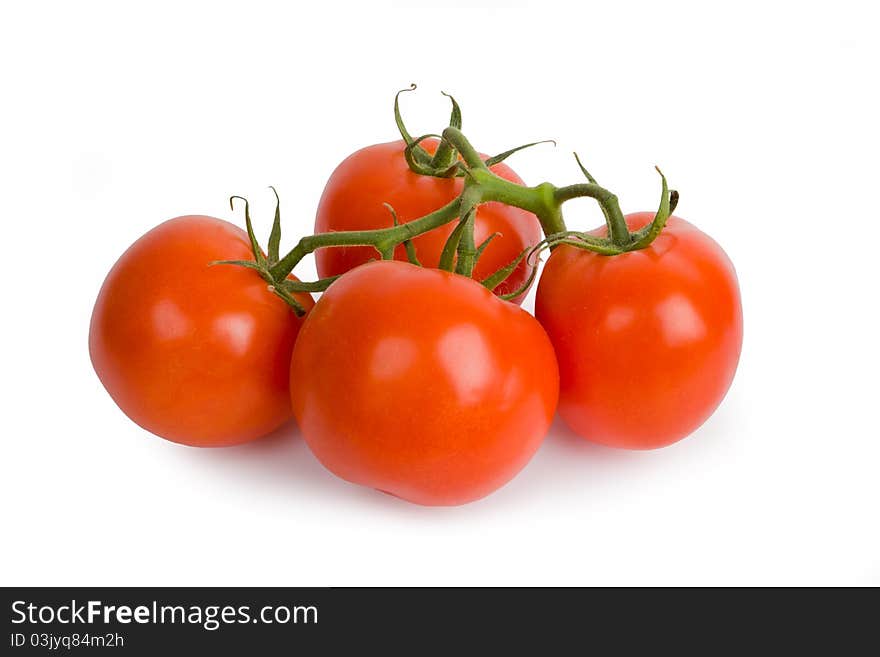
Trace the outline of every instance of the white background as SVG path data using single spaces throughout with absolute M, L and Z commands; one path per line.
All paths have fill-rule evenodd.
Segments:
M 871 3 L 571 3 L 521 1 L 501 9 L 488 1 L 412 9 L 410 3 L 142 3 L 5 3 L 0 13 L 0 181 L 3 229 L 2 416 L 0 581 L 5 585 L 720 584 L 880 584 L 877 284 L 878 203 L 878 43 Z M 484 153 L 547 137 L 559 141 L 515 156 L 509 163 L 529 182 L 573 183 L 581 177 L 569 152 L 576 148 L 599 180 L 619 193 L 624 211 L 655 208 L 660 189 L 653 165 L 659 163 L 682 196 L 678 212 L 723 244 L 739 270 L 747 333 L 739 373 L 725 402 L 705 426 L 685 441 L 661 451 L 633 453 L 592 446 L 557 424 L 530 466 L 508 486 L 481 502 L 458 508 L 421 508 L 335 479 L 314 460 L 293 427 L 255 445 L 225 450 L 186 449 L 151 436 L 125 418 L 102 388 L 87 358 L 87 328 L 92 305 L 106 271 L 128 244 L 161 220 L 191 212 L 232 218 L 225 200 L 233 192 L 250 196 L 261 235 L 269 231 L 273 183 L 281 193 L 287 245 L 310 228 L 325 178 L 342 158 L 358 147 L 396 137 L 391 111 L 392 93 L 415 80 L 421 88 L 402 101 L 414 134 L 439 130 L 447 117 L 446 89 L 463 104 L 465 132 Z M 596 207 L 580 200 L 568 211 L 569 224 L 586 229 L 602 222 Z

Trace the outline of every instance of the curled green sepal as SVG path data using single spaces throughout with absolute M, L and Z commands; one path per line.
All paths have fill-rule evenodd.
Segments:
M 403 242 L 408 261 L 417 266 L 421 266 L 416 254 L 415 248 L 411 240 L 408 239 Z M 400 225 L 399 217 L 391 204 L 387 203 L 382 203 L 389 211 L 391 213 L 394 227 Z
M 550 235 L 533 247 L 536 250 L 552 249 L 559 245 L 563 244 L 572 246 L 602 255 L 618 255 L 624 252 L 624 249 L 615 245 L 607 238 L 593 235 L 578 231 L 561 231 L 561 232 Z
M 537 265 L 532 265 L 530 269 L 530 274 L 524 283 L 516 290 L 506 294 L 498 295 L 498 298 L 505 301 L 510 301 L 518 297 L 529 289 L 533 283 L 536 277 L 538 268 Z
M 422 175 L 428 175 L 436 177 L 453 177 L 458 170 L 458 163 L 454 162 L 446 168 L 436 168 L 430 159 L 426 164 L 419 160 L 425 155 L 430 158 L 426 151 L 420 145 L 423 140 L 430 138 L 441 138 L 441 134 L 427 133 L 407 144 L 404 150 L 404 156 L 409 167 L 413 171 Z
M 403 140 L 408 144 L 411 144 L 413 140 L 403 121 L 399 106 L 399 98 L 402 93 L 413 91 L 418 87 L 415 83 L 411 83 L 409 88 L 399 90 L 395 95 L 394 104 L 394 112 L 396 124 Z
M 500 268 L 480 281 L 481 285 L 492 291 L 508 278 L 514 272 L 518 265 L 534 251 L 534 247 L 528 247 L 522 251 L 519 255 L 506 265 Z
M 477 250 L 474 244 L 474 232 L 476 208 L 479 203 L 479 192 L 466 186 L 459 198 L 458 214 L 460 218 L 458 223 L 448 237 L 441 252 L 440 261 L 438 268 L 448 271 L 452 271 L 455 262 L 455 272 L 470 277 L 476 261 Z M 456 262 L 455 254 L 459 255 Z
M 581 161 L 577 152 L 572 152 L 581 171 L 587 180 L 594 185 L 598 185 L 596 180 L 586 168 Z M 601 210 L 605 218 L 606 224 L 610 228 L 612 221 L 609 211 L 605 204 L 599 204 Z
M 491 234 L 477 247 L 475 255 L 475 262 L 479 262 L 479 258 L 480 258 L 485 250 L 489 245 L 495 237 L 500 237 L 503 233 L 497 232 Z
M 279 253 L 281 233 L 280 218 L 280 198 L 276 189 L 274 186 L 269 186 L 275 196 L 276 202 L 274 219 L 267 246 L 268 250 L 268 262 L 270 267 L 276 264 L 279 259 Z
M 455 272 L 470 278 L 472 275 L 476 260 L 477 249 L 474 243 L 474 232 L 476 212 L 476 205 L 471 205 L 462 219 L 462 230 L 457 249 L 457 257 Z
M 454 260 L 465 224 L 465 220 L 461 218 L 454 228 L 447 239 L 442 250 L 438 266 L 438 269 L 451 272 L 453 268 Z
M 412 82 L 409 88 L 401 89 L 395 94 L 394 105 L 394 111 L 395 121 L 400 134 L 406 145 L 408 150 L 407 159 L 408 164 L 412 170 L 418 173 L 431 167 L 432 156 L 423 148 L 417 144 L 425 137 L 418 140 L 414 140 L 405 125 L 400 111 L 399 100 L 400 95 L 405 92 L 414 91 L 418 86 Z
M 476 263 L 477 249 L 475 244 L 474 235 L 477 208 L 481 200 L 479 191 L 475 187 L 466 186 L 460 197 L 460 206 L 459 210 L 461 219 L 462 229 L 458 242 L 457 251 L 456 273 L 471 278 Z
M 264 271 L 255 261 L 241 260 L 219 260 L 210 262 L 210 266 L 221 265 L 234 265 L 248 268 L 259 271 L 262 275 Z
M 230 207 L 234 212 L 234 200 L 237 199 L 244 201 L 245 205 L 245 213 L 246 229 L 256 263 L 264 267 L 266 266 L 267 261 L 260 247 L 254 232 L 249 211 L 249 201 L 243 197 L 234 195 L 229 198 Z
M 611 256 L 618 255 L 626 251 L 607 243 L 596 243 L 582 238 L 589 237 L 593 237 L 582 233 L 556 240 L 551 243 L 551 247 L 562 245 L 568 245 L 602 255 Z
M 491 167 L 505 160 L 512 155 L 522 150 L 538 145 L 549 143 L 551 143 L 556 147 L 556 141 L 551 139 L 544 140 L 522 145 L 508 150 L 504 152 L 488 158 L 484 161 L 487 167 Z
M 572 240 L 576 241 L 585 248 L 593 251 L 602 255 L 615 255 L 624 252 L 606 238 L 579 231 L 566 231 L 552 235 L 544 240 L 551 248 L 557 244 L 562 243 L 567 243 Z
M 336 275 L 329 277 L 323 278 L 316 281 L 299 281 L 290 279 L 286 279 L 281 285 L 288 293 L 302 293 L 323 292 L 342 275 Z
M 632 242 L 626 250 L 636 250 L 644 248 L 651 244 L 654 240 L 661 232 L 678 201 L 678 192 L 674 190 L 669 192 L 666 177 L 658 167 L 655 168 L 661 177 L 662 185 L 662 191 L 660 205 L 658 210 L 652 222 L 632 234 Z
M 436 171 L 448 171 L 455 165 L 457 158 L 457 154 L 448 142 L 441 140 L 431 160 L 431 167 Z M 449 126 L 461 129 L 462 122 L 461 109 L 454 97 L 446 92 L 440 91 L 443 95 L 450 99 L 452 105 L 452 109 L 449 122 Z
M 572 152 L 580 169 L 583 174 L 591 184 L 598 184 L 596 180 L 589 172 L 582 163 L 577 152 Z
M 270 187 L 275 195 L 276 199 L 275 217 L 269 239 L 269 258 L 264 254 L 255 235 L 249 211 L 249 203 L 246 198 L 236 195 L 229 197 L 230 206 L 234 211 L 234 200 L 238 199 L 245 202 L 245 216 L 246 230 L 250 243 L 254 260 L 224 260 L 214 261 L 209 265 L 230 265 L 243 267 L 255 270 L 268 285 L 269 290 L 284 300 L 291 308 L 297 316 L 302 316 L 306 313 L 304 307 L 292 296 L 291 291 L 301 291 L 296 289 L 289 290 L 285 280 L 281 284 L 277 283 L 271 272 L 271 268 L 277 264 L 279 259 L 280 230 L 280 200 L 277 192 L 274 187 Z
M 452 109 L 449 122 L 449 126 L 461 129 L 462 125 L 462 116 L 460 107 L 454 97 L 444 91 L 440 91 L 442 95 L 450 99 L 452 105 Z
M 455 176 L 459 170 L 458 163 L 458 154 L 454 146 L 441 139 L 433 155 L 419 144 L 428 137 L 440 137 L 440 135 L 430 134 L 414 139 L 406 127 L 400 111 L 399 98 L 402 93 L 415 90 L 417 86 L 413 83 L 410 87 L 397 92 L 394 101 L 394 109 L 395 121 L 401 136 L 406 145 L 404 154 L 409 168 L 417 174 L 445 178 Z M 449 98 L 452 104 L 452 109 L 448 126 L 459 130 L 462 122 L 461 109 L 454 97 L 444 91 L 440 93 Z
M 499 295 L 498 298 L 506 301 L 510 301 L 518 297 L 527 291 L 533 283 L 537 275 L 538 267 L 538 262 L 530 263 L 529 260 L 534 256 L 538 256 L 541 252 L 549 247 L 549 237 L 533 246 L 524 249 L 514 260 L 481 281 L 482 285 L 492 292 L 512 274 L 520 263 L 525 259 L 529 267 L 529 275 L 522 285 L 514 291 Z

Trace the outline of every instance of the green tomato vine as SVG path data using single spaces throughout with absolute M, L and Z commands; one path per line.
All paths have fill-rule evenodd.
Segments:
M 565 244 L 611 257 L 648 247 L 661 232 L 678 202 L 678 191 L 668 189 L 667 180 L 658 167 L 662 188 L 659 207 L 652 221 L 637 231 L 629 230 L 615 194 L 598 184 L 575 153 L 575 158 L 587 182 L 558 187 L 548 182 L 529 187 L 509 181 L 491 171 L 492 166 L 521 150 L 544 142 L 536 142 L 514 148 L 484 160 L 461 130 L 461 109 L 453 97 L 444 93 L 453 102 L 449 125 L 438 135 L 425 135 L 414 139 L 406 128 L 399 109 L 399 94 L 416 88 L 412 86 L 396 94 L 394 102 L 395 121 L 405 144 L 404 155 L 411 170 L 420 175 L 464 178 L 462 193 L 450 203 L 410 222 L 400 223 L 394 208 L 387 204 L 393 225 L 380 229 L 321 233 L 305 236 L 284 256 L 280 256 L 280 204 L 276 190 L 276 210 L 265 256 L 254 234 L 247 200 L 238 196 L 230 197 L 230 206 L 236 198 L 245 201 L 245 221 L 255 260 L 222 261 L 214 264 L 229 264 L 248 267 L 257 271 L 267 283 L 270 289 L 288 303 L 298 316 L 306 312 L 292 295 L 301 292 L 319 292 L 328 288 L 338 276 L 305 282 L 287 278 L 304 257 L 318 249 L 351 246 L 371 246 L 381 259 L 393 259 L 396 246 L 403 245 L 410 263 L 419 264 L 412 238 L 457 221 L 444 247 L 440 260 L 440 268 L 470 277 L 481 254 L 496 235 L 491 235 L 478 246 L 474 241 L 474 223 L 480 204 L 498 201 L 533 213 L 541 224 L 545 239 L 524 251 L 510 263 L 479 282 L 492 291 L 509 276 L 523 260 L 529 261 L 530 275 L 522 288 L 500 298 L 514 299 L 531 285 L 538 270 L 533 257 L 542 250 Z M 607 237 L 567 229 L 563 215 L 563 203 L 581 197 L 593 198 L 598 204 L 606 220 Z M 420 144 L 431 136 L 441 140 L 432 155 Z

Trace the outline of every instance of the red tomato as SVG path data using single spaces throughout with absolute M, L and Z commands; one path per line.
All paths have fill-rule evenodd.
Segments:
M 560 415 L 575 432 L 593 441 L 617 447 L 647 449 L 668 445 L 690 434 L 708 418 L 722 400 L 733 379 L 741 349 L 743 328 L 740 294 L 733 265 L 716 242 L 684 220 L 671 216 L 664 230 L 648 248 L 615 256 L 601 256 L 566 245 L 556 248 L 546 263 L 537 291 L 536 314 L 554 344 L 560 369 Z M 638 213 L 625 217 L 632 230 L 645 226 L 653 217 L 653 213 Z
M 207 216 L 183 216 L 165 222 L 138 239 L 114 265 L 103 284 L 92 315 L 89 342 L 92 363 L 103 385 L 126 415 L 142 427 L 168 440 L 195 446 L 223 446 L 246 442 L 271 432 L 291 416 L 288 370 L 292 351 L 301 321 L 283 301 L 271 292 L 257 272 L 234 265 L 209 265 L 212 261 L 232 259 L 252 260 L 253 255 L 246 233 L 228 222 Z M 309 295 L 296 296 L 307 309 L 314 304 Z
M 551 343 L 537 321 L 518 306 L 495 298 L 488 290 L 464 276 L 393 261 L 380 261 L 360 266 L 339 279 L 324 293 L 305 322 L 295 348 L 291 368 L 293 410 L 308 446 L 328 469 L 340 477 L 423 505 L 456 505 L 479 499 L 508 482 L 532 457 L 552 421 L 558 396 L 558 375 Z
M 389 203 L 394 208 L 401 222 L 409 222 L 442 207 L 456 198 L 462 192 L 463 178 L 441 178 L 417 174 L 410 170 L 404 158 L 405 141 L 401 140 L 367 147 L 356 152 L 343 161 L 331 175 L 319 204 L 315 225 L 315 233 L 383 228 L 393 226 L 391 213 L 382 203 Z M 475 223 L 475 241 L 478 245 L 492 233 L 501 233 L 486 248 L 476 266 L 473 278 L 480 280 L 513 261 L 526 247 L 534 245 L 542 239 L 541 226 L 534 215 L 518 208 L 493 202 L 479 206 Z M 316 251 L 317 270 L 321 277 L 341 274 L 378 256 L 375 250 L 369 247 L 335 247 Z M 451 223 L 417 237 L 413 241 L 421 265 L 437 268 L 444 245 L 455 224 Z M 495 289 L 495 294 L 505 294 L 517 290 L 526 282 L 529 273 L 527 264 L 523 261 L 509 278 Z M 492 171 L 503 178 L 521 184 L 522 180 L 503 162 L 492 167 Z M 437 140 L 426 140 L 421 144 L 431 153 L 437 148 Z M 398 246 L 395 255 L 396 260 L 407 261 L 404 246 Z M 524 293 L 515 302 L 521 302 Z

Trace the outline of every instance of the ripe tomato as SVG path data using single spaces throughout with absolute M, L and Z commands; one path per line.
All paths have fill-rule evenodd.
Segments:
M 462 276 L 394 261 L 378 261 L 358 267 L 332 284 L 306 319 L 294 351 L 291 367 L 293 409 L 305 440 L 320 461 L 337 476 L 423 505 L 456 505 L 479 499 L 505 484 L 527 463 L 537 449 L 554 415 L 558 393 L 558 375 L 552 346 L 536 319 L 515 305 L 495 298 L 487 289 Z
M 291 416 L 288 370 L 292 350 L 301 322 L 283 300 L 271 293 L 257 272 L 233 265 L 210 265 L 213 261 L 232 259 L 252 260 L 253 255 L 246 233 L 228 222 L 207 216 L 185 216 L 166 221 L 137 240 L 114 265 L 103 284 L 92 315 L 89 339 L 91 361 L 103 385 L 126 415 L 142 427 L 168 440 L 195 446 L 223 446 L 246 442 L 271 432 Z M 314 305 L 309 295 L 296 295 L 306 309 Z
M 556 247 L 546 264 L 537 291 L 536 314 L 554 344 L 560 369 L 560 415 L 575 432 L 593 441 L 617 447 L 644 449 L 661 447 L 685 437 L 701 425 L 721 402 L 734 376 L 741 350 L 743 326 L 740 294 L 733 265 L 717 243 L 684 220 L 671 216 L 664 230 L 648 248 L 615 256 L 601 256 L 569 246 Z M 645 226 L 653 217 L 653 213 L 638 213 L 625 217 L 632 230 Z
M 404 157 L 405 142 L 400 140 L 366 147 L 352 154 L 340 164 L 330 177 L 319 204 L 315 224 L 315 233 L 383 228 L 392 226 L 392 217 L 383 203 L 389 203 L 395 210 L 401 222 L 412 221 L 449 203 L 462 192 L 463 178 L 441 178 L 417 174 L 410 170 Z M 513 261 L 526 247 L 536 244 L 542 239 L 540 224 L 534 215 L 518 208 L 493 202 L 480 205 L 476 215 L 474 235 L 477 245 L 495 232 L 501 233 L 486 248 L 476 266 L 473 278 L 480 280 Z M 378 256 L 375 250 L 369 247 L 337 247 L 316 251 L 317 270 L 321 278 L 341 274 Z M 444 244 L 456 223 L 451 223 L 414 238 L 413 243 L 422 266 L 437 268 Z M 524 261 L 494 292 L 504 294 L 517 290 L 527 281 L 529 270 Z M 492 167 L 492 171 L 503 178 L 521 184 L 522 180 L 503 162 Z M 428 152 L 434 152 L 438 142 L 430 139 L 421 143 Z M 396 260 L 407 261 L 404 246 L 398 246 L 395 255 Z M 521 294 L 515 301 L 519 303 L 525 295 Z

